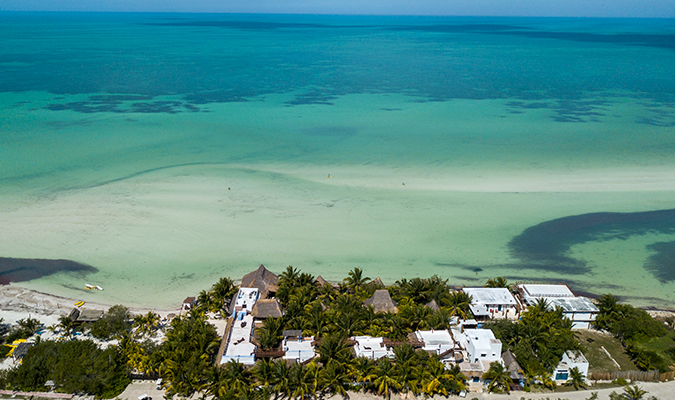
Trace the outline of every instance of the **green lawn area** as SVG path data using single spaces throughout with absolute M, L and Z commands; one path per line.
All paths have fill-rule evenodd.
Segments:
M 611 372 L 621 370 L 636 370 L 638 369 L 625 352 L 619 340 L 610 335 L 602 334 L 598 332 L 590 330 L 580 330 L 578 338 L 582 346 L 582 351 L 589 362 L 589 372 Z M 621 368 L 617 368 L 616 366 L 602 349 L 603 346 L 619 364 Z
M 648 341 L 639 344 L 640 347 L 646 350 L 651 350 L 656 352 L 667 361 L 669 365 L 675 364 L 675 359 L 673 359 L 673 355 L 668 353 L 667 351 L 675 346 L 675 332 L 669 331 L 665 336 L 657 338 L 653 338 Z

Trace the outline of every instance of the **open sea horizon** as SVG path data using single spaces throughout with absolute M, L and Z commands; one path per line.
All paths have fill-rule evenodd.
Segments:
M 397 279 L 437 274 L 454 285 L 480 286 L 489 278 L 503 275 L 511 281 L 566 282 L 577 292 L 597 295 L 610 292 L 640 306 L 675 307 L 675 19 L 650 19 L 362 16 L 144 13 L 40 13 L 0 12 L 0 280 L 81 300 L 168 307 L 210 286 L 221 276 L 240 277 L 263 263 L 275 273 L 290 265 L 330 280 L 342 279 L 355 266 L 391 285 Z M 103 285 L 104 292 L 86 292 L 84 283 Z

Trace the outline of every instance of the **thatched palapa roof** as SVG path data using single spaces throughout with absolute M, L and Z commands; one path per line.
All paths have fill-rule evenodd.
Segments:
M 376 312 L 388 312 L 397 313 L 398 309 L 396 303 L 392 300 L 388 290 L 384 289 L 379 289 L 381 290 L 376 290 L 372 297 L 364 301 L 364 306 L 372 306 Z
M 258 269 L 244 276 L 239 287 L 246 288 L 257 288 L 261 294 L 262 299 L 268 297 L 270 292 L 276 292 L 278 288 L 278 276 L 268 270 L 261 264 Z
M 74 322 L 94 322 L 98 320 L 103 316 L 104 312 L 103 310 L 99 310 L 83 309 L 73 308 L 69 314 L 70 320 Z
M 425 306 L 433 310 L 434 311 L 438 311 L 441 309 L 433 298 L 429 303 L 425 304 Z
M 315 280 L 316 283 L 322 286 L 329 282 L 324 279 L 320 274 Z
M 384 288 L 385 286 L 383 282 L 380 277 L 378 277 L 370 283 L 372 286 Z
M 282 312 L 281 307 L 277 299 L 258 299 L 252 308 L 251 315 L 255 318 L 259 319 L 274 318 L 280 318 L 283 316 Z
M 502 358 L 512 379 L 517 380 L 524 379 L 524 375 L 521 367 L 517 361 L 514 354 L 509 350 L 508 350 L 502 354 Z

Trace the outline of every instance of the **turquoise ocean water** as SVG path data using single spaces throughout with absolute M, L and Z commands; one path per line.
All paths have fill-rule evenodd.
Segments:
M 24 275 L 23 285 L 74 297 L 95 296 L 82 290 L 84 280 L 107 287 L 99 299 L 166 306 L 207 287 L 222 274 L 237 277 L 263 263 L 279 272 L 289 264 L 329 279 L 341 279 L 354 266 L 390 282 L 401 277 L 440 275 L 456 284 L 481 284 L 489 277 L 503 275 L 516 280 L 567 281 L 577 291 L 596 294 L 612 291 L 640 304 L 671 307 L 675 293 L 675 20 L 393 17 L 185 14 L 0 13 L 0 257 L 5 257 L 2 274 Z M 6 258 L 67 260 L 93 267 L 32 264 L 17 267 Z

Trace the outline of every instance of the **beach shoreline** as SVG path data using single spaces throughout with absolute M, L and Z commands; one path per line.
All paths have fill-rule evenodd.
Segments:
M 76 308 L 75 304 L 78 300 L 23 287 L 13 284 L 0 285 L 0 316 L 4 323 L 16 323 L 19 319 L 36 318 L 47 326 L 58 323 L 58 318 L 63 315 L 68 315 L 72 309 Z M 128 307 L 132 315 L 140 315 L 152 311 L 164 318 L 171 314 L 180 314 L 180 300 L 176 300 L 176 309 L 159 309 L 148 307 L 136 307 L 132 305 L 121 304 Z M 110 304 L 99 302 L 87 302 L 80 308 L 106 311 L 115 304 Z
M 37 318 L 47 325 L 56 324 L 60 315 L 68 315 L 78 301 L 77 299 L 61 296 L 23 287 L 16 284 L 0 285 L 0 318 L 3 318 L 5 323 L 14 323 L 20 319 L 27 318 Z M 126 306 L 132 315 L 138 315 L 145 314 L 151 311 L 165 318 L 170 314 L 181 314 L 181 300 L 175 298 L 176 308 L 166 308 L 140 307 L 134 304 L 116 303 Z M 675 306 L 671 309 L 661 309 L 653 307 L 642 307 L 645 311 L 655 318 L 675 318 Z M 94 309 L 106 311 L 115 304 L 110 304 L 102 302 L 88 302 L 81 307 L 85 309 Z

